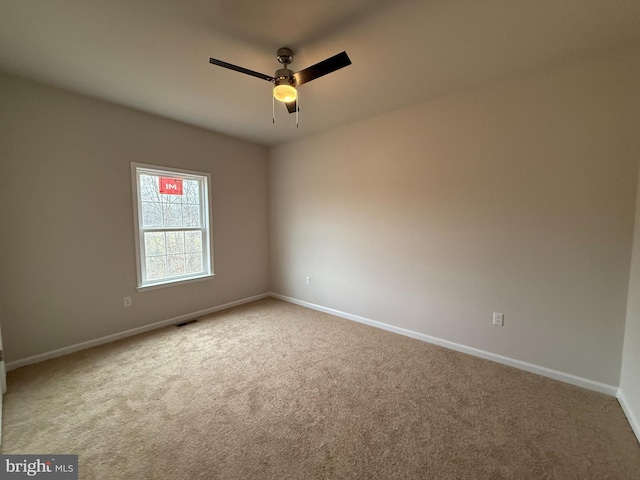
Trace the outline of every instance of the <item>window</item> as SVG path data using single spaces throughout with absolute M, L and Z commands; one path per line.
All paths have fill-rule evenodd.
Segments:
M 209 277 L 213 276 L 209 211 L 209 174 L 132 163 L 132 171 L 135 208 L 134 213 L 137 260 L 138 288 L 144 288 Z

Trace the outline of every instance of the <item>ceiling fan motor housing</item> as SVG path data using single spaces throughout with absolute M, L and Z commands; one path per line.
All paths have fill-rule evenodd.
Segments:
M 277 54 L 277 58 L 280 63 L 286 66 L 291 63 L 293 62 L 293 52 L 291 49 L 284 47 L 278 49 Z
M 291 85 L 295 85 L 295 80 L 292 71 L 286 68 L 276 70 L 274 77 L 275 77 L 275 84 L 278 85 L 284 83 Z

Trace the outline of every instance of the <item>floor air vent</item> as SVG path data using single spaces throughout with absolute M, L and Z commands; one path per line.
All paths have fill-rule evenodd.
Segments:
M 192 319 L 175 325 L 177 327 L 183 327 L 190 324 L 196 323 L 197 321 L 196 319 Z

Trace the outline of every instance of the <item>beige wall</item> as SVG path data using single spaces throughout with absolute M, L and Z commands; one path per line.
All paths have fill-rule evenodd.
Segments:
M 617 387 L 620 373 L 640 145 L 639 52 L 634 50 L 540 71 L 373 118 L 350 126 L 273 148 L 270 153 L 271 290 L 279 294 Z M 505 327 L 491 326 L 492 311 L 505 313 Z M 311 285 L 305 285 L 305 275 L 311 275 Z
M 0 76 L 0 165 L 2 217 L 0 286 L 0 316 L 7 360 L 12 361 L 248 297 L 268 291 L 267 149 L 262 147 L 150 115 L 5 76 Z M 210 172 L 212 177 L 213 231 L 216 278 L 210 280 L 138 293 L 136 287 L 130 161 Z M 123 308 L 123 296 L 132 296 L 133 307 Z
M 639 188 L 636 208 L 635 229 L 633 243 L 633 250 L 628 298 L 628 304 L 626 320 L 619 398 L 639 440 L 640 440 L 640 190 Z

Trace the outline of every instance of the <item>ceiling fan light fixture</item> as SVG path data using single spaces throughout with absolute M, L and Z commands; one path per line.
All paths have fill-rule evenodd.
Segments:
M 294 73 L 287 66 L 293 62 L 293 51 L 289 48 L 283 47 L 277 50 L 277 60 L 285 67 L 275 71 L 274 77 L 213 58 L 209 58 L 209 63 L 225 68 L 268 81 L 273 84 L 273 94 L 272 101 L 275 106 L 275 100 L 286 104 L 289 114 L 296 113 L 296 118 L 299 111 L 299 97 L 297 91 L 299 86 L 350 65 L 351 61 L 344 51 L 304 69 Z
M 297 91 L 295 87 L 287 83 L 283 84 L 279 84 L 274 87 L 274 95 L 275 99 L 279 101 L 284 103 L 288 103 L 297 100 Z

